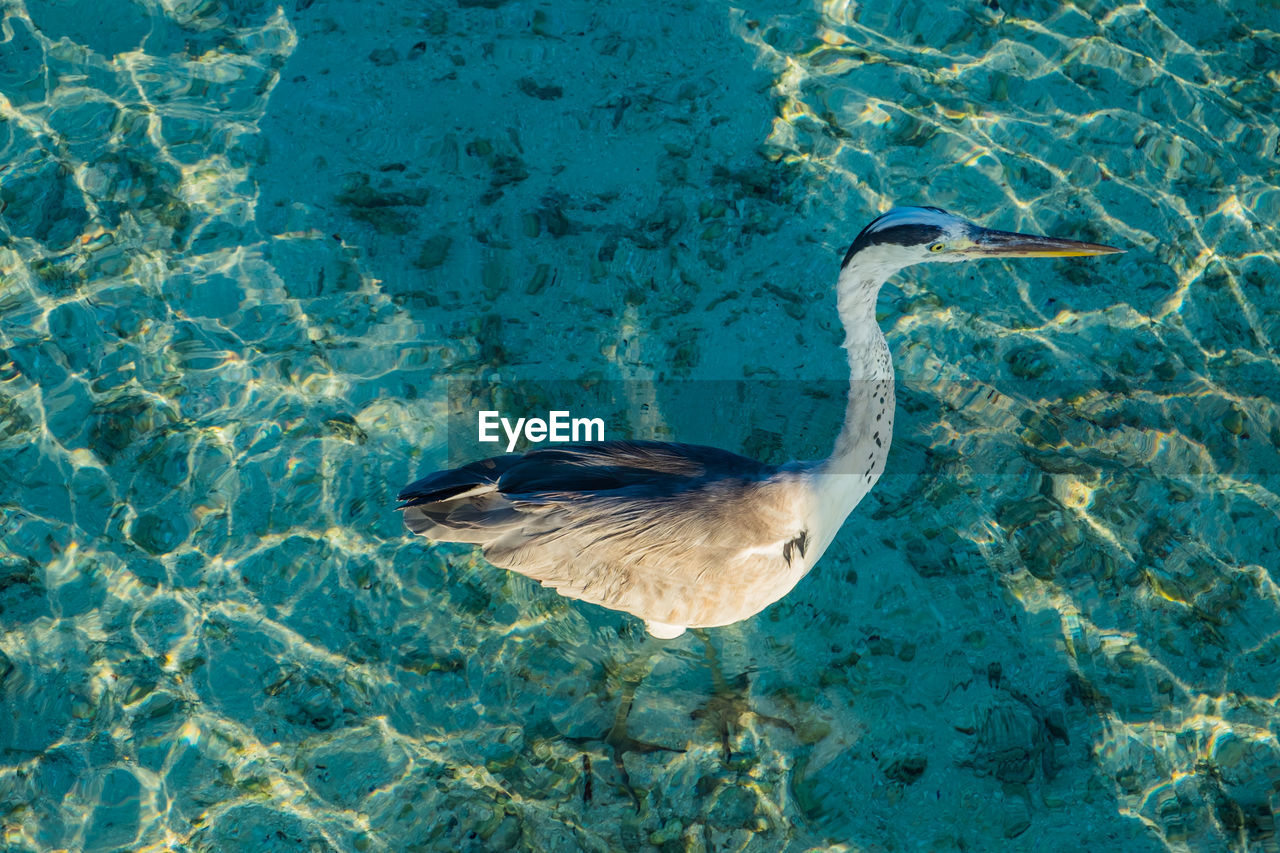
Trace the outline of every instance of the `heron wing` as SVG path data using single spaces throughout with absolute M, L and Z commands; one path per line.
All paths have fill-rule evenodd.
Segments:
M 479 544 L 490 563 L 527 575 L 566 595 L 672 624 L 713 624 L 717 611 L 746 607 L 785 575 L 800 575 L 807 540 L 798 478 L 780 469 L 717 448 L 656 442 L 611 442 L 544 449 L 521 456 L 498 457 L 426 477 L 401 492 L 408 527 L 433 539 Z M 748 615 L 791 589 L 794 577 L 780 592 L 742 614 Z
M 711 476 L 736 476 L 761 479 L 776 471 L 774 467 L 724 450 L 697 445 L 641 441 L 616 441 L 579 445 L 569 445 L 484 459 L 458 468 L 436 472 L 405 487 L 397 496 L 403 508 L 451 499 L 479 487 L 497 486 L 506 494 L 559 491 L 597 492 L 666 484 L 673 487 L 690 479 Z

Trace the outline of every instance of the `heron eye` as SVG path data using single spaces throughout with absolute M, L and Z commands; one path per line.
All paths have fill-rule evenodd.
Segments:
M 929 251 L 936 253 L 942 251 L 945 247 L 945 243 L 935 243 L 929 246 Z

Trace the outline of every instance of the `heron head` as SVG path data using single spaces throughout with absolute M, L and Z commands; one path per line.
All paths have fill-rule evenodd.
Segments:
M 858 257 L 877 265 L 900 268 L 922 262 L 954 262 L 989 257 L 1051 257 L 1095 255 L 1117 253 L 1125 250 L 1099 244 L 989 229 L 968 221 L 935 207 L 896 207 L 879 216 L 865 227 L 850 247 L 842 263 L 842 268 Z

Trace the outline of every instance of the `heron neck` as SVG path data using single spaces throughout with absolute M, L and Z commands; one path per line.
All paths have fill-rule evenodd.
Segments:
M 844 422 L 832 453 L 818 470 L 826 476 L 823 490 L 834 511 L 840 512 L 840 522 L 878 479 L 883 471 L 891 440 L 894 416 L 894 376 L 888 344 L 876 320 L 876 303 L 882 284 L 896 269 L 861 266 L 856 255 L 842 272 L 838 284 L 838 309 L 845 331 L 844 347 L 849 361 L 849 389 Z

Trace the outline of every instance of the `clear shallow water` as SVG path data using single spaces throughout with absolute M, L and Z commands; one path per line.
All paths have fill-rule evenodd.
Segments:
M 988 6 L 692 4 L 682 7 L 478 2 L 407 7 L 302 0 L 282 6 L 214 3 L 5 3 L 0 54 L 3 241 L 0 256 L 0 798 L 7 849 L 992 849 L 1273 850 L 1277 745 L 1277 443 L 1274 266 L 1278 244 L 1276 7 L 1264 3 Z M 573 384 L 609 399 L 610 432 L 712 442 L 773 460 L 824 454 L 835 432 L 843 369 L 831 282 L 845 245 L 872 214 L 895 202 L 938 204 L 991 225 L 1130 245 L 1122 258 L 915 269 L 886 287 L 880 306 L 899 372 L 899 424 L 888 472 L 817 569 L 784 601 L 750 622 L 648 651 L 633 619 L 564 601 L 461 550 L 407 539 L 389 499 L 402 483 L 451 459 L 450 415 L 480 404 L 543 411 Z

